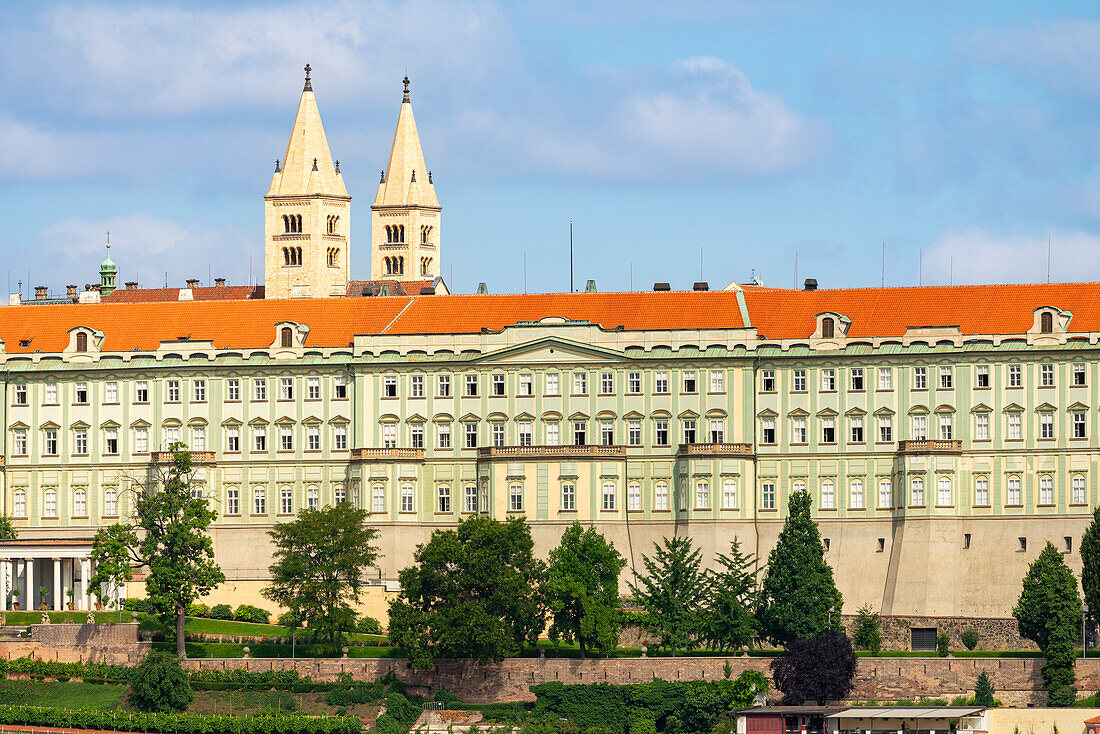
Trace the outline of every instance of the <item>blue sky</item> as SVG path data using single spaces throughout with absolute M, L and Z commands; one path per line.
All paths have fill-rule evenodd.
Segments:
M 756 274 L 767 285 L 789 286 L 809 276 L 825 287 L 878 286 L 884 274 L 887 285 L 1046 281 L 1049 240 L 1052 280 L 1100 279 L 1100 14 L 1095 3 L 929 2 L 520 2 L 305 2 L 145 4 L 10 1 L 0 4 L 0 55 L 5 81 L 0 100 L 0 240 L 11 286 L 94 282 L 107 228 L 121 278 L 151 285 L 222 276 L 237 284 L 262 275 L 262 199 L 275 161 L 284 151 L 307 60 L 331 147 L 352 195 L 352 277 L 369 276 L 369 207 L 389 149 L 406 69 L 425 154 L 444 208 L 443 273 L 456 291 L 471 291 L 484 280 L 493 292 L 523 291 L 540 291 L 568 288 L 568 222 L 574 220 L 576 282 L 594 278 L 601 290 L 644 289 L 659 279 L 686 288 L 701 276 L 715 287 Z

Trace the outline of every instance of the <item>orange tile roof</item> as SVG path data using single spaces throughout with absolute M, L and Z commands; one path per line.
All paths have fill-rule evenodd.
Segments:
M 169 302 L 178 301 L 180 288 L 137 288 L 127 289 L 116 289 L 102 301 L 106 303 Z M 264 285 L 256 286 L 228 286 L 200 287 L 192 289 L 192 300 L 196 301 L 257 299 L 264 297 Z
M 847 337 L 901 337 L 908 327 L 937 326 L 958 326 L 963 334 L 1021 334 L 1033 327 L 1033 309 L 1049 306 L 1071 311 L 1074 315 L 1068 326 L 1070 332 L 1100 331 L 1100 283 L 1067 283 L 1061 284 L 943 286 L 892 288 L 864 288 L 806 291 L 743 285 L 751 322 L 761 336 L 772 339 L 810 337 L 816 329 L 816 315 L 830 310 L 853 320 Z
M 423 288 L 432 286 L 433 280 L 427 280 L 401 281 L 386 279 L 379 280 L 349 281 L 346 293 L 348 297 L 376 296 L 383 285 L 389 286 L 389 296 L 420 295 Z

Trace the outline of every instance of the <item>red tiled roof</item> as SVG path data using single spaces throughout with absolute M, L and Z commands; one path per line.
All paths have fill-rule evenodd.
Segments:
M 1067 329 L 1072 332 L 1100 331 L 1100 283 L 1068 283 L 1062 284 L 938 286 L 895 288 L 864 288 L 806 291 L 743 285 L 752 324 L 763 338 L 807 338 L 816 331 L 816 314 L 829 311 L 838 313 L 853 320 L 847 337 L 901 337 L 908 327 L 958 326 L 963 334 L 1021 334 L 1033 327 L 1033 310 L 1046 305 L 1074 313 Z
M 433 280 L 402 281 L 382 279 L 383 280 L 349 281 L 346 292 L 347 296 L 355 297 L 366 296 L 377 296 L 383 285 L 389 286 L 389 296 L 421 295 L 421 289 L 432 286 Z
M 256 286 L 221 286 L 192 288 L 192 301 L 214 301 L 256 299 L 264 299 L 264 285 Z M 131 289 L 118 289 L 102 300 L 106 303 L 170 302 L 178 301 L 180 288 L 133 288 Z

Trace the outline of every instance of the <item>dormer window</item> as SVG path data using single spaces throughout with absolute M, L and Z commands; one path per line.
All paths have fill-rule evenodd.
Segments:
M 281 346 L 284 348 L 289 348 L 293 347 L 293 330 L 289 327 L 283 327 L 281 330 Z
M 835 323 L 833 318 L 829 317 L 825 317 L 822 321 L 821 334 L 822 338 L 834 338 Z
M 1040 318 L 1040 333 L 1047 334 L 1053 333 L 1053 315 L 1049 311 L 1041 313 Z
M 84 352 L 88 351 L 88 337 L 86 332 L 79 332 L 76 336 L 76 344 L 75 348 L 77 352 Z

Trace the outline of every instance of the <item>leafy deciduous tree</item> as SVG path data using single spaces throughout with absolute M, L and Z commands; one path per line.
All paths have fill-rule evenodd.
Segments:
M 194 698 L 188 675 L 182 668 L 178 657 L 169 653 L 160 651 L 150 651 L 137 667 L 130 682 L 130 700 L 138 710 L 154 712 L 163 712 L 184 711 Z
M 841 630 L 840 615 L 843 599 L 834 582 L 832 569 L 824 559 L 824 552 L 817 526 L 810 514 L 811 498 L 807 492 L 792 492 L 788 504 L 788 516 L 775 546 L 769 556 L 767 571 L 761 589 L 759 618 L 764 634 L 783 646 L 792 640 L 817 637 L 829 630 Z
M 265 597 L 289 609 L 294 625 L 305 624 L 317 636 L 326 638 L 335 651 L 342 632 L 356 626 L 356 611 L 351 605 L 359 601 L 364 569 L 375 566 L 379 550 L 373 543 L 378 531 L 365 525 L 369 513 L 340 501 L 335 506 L 318 509 L 302 508 L 294 521 L 277 524 L 269 533 L 275 545 L 270 584 L 262 590 Z
M 530 529 L 521 517 L 502 522 L 479 516 L 460 521 L 456 530 L 435 531 L 427 544 L 419 545 L 414 555 L 416 564 L 400 571 L 401 595 L 390 603 L 389 635 L 394 644 L 406 650 L 412 667 L 429 669 L 436 657 L 472 657 L 480 662 L 497 661 L 518 652 L 524 643 L 534 644 L 545 623 L 546 614 L 540 588 L 545 575 L 545 565 L 534 557 Z
M 1048 692 L 1052 694 L 1059 688 L 1070 686 L 1075 682 L 1074 660 L 1075 656 L 1075 644 L 1082 624 L 1082 610 L 1075 577 L 1064 562 L 1062 554 L 1049 541 L 1038 557 L 1031 565 L 1023 580 L 1021 595 L 1012 613 L 1018 621 L 1021 635 L 1036 642 L 1046 658 L 1042 673 Z
M 0 514 L 0 540 L 12 540 L 17 539 L 18 535 L 17 530 L 14 525 L 13 520 L 10 516 Z
M 689 537 L 664 538 L 660 544 L 656 544 L 653 558 L 642 556 L 645 574 L 637 578 L 637 584 L 630 584 L 634 596 L 642 605 L 650 618 L 649 627 L 659 637 L 660 645 L 671 649 L 674 657 L 678 649 L 691 649 L 696 646 L 698 638 L 703 629 L 703 611 L 708 591 L 707 577 L 701 566 L 701 556 Z
M 757 562 L 754 557 L 741 551 L 740 540 L 733 538 L 729 554 L 718 554 L 716 560 L 717 570 L 711 570 L 708 576 L 709 589 L 703 628 L 704 642 L 717 650 L 735 649 L 750 645 L 759 628 L 755 615 L 758 594 L 757 583 Z
M 856 657 L 850 640 L 845 634 L 830 630 L 817 637 L 806 639 L 794 639 L 787 643 L 785 655 L 771 661 L 771 668 L 775 685 L 783 694 L 783 705 L 800 705 L 807 701 L 815 701 L 820 705 L 825 705 L 827 701 L 844 699 L 851 690 L 856 666 Z
M 225 576 L 215 561 L 212 540 L 206 531 L 217 515 L 203 496 L 192 492 L 193 467 L 191 455 L 180 442 L 171 446 L 172 459 L 166 469 L 154 472 L 149 481 L 134 486 L 132 494 L 133 517 L 130 523 L 118 523 L 99 529 L 94 538 L 91 556 L 98 569 L 89 582 L 102 589 L 110 582 L 129 581 L 135 568 L 149 567 L 145 583 L 150 609 L 169 630 L 174 628 L 178 655 L 185 656 L 184 622 L 186 606 L 225 580 Z
M 552 622 L 549 633 L 551 640 L 577 641 L 583 659 L 589 647 L 603 653 L 612 650 L 617 646 L 619 625 L 615 612 L 618 607 L 618 579 L 626 561 L 605 537 L 593 528 L 583 530 L 579 522 L 575 522 L 563 534 L 560 544 L 550 551 L 545 588 L 546 601 L 552 616 Z
M 1081 584 L 1086 604 L 1094 616 L 1100 613 L 1100 505 L 1093 510 L 1093 519 L 1083 535 L 1080 544 L 1080 554 L 1082 563 Z

